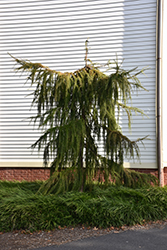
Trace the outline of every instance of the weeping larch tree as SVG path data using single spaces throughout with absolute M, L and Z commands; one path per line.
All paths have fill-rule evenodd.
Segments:
M 136 141 L 132 141 L 126 136 L 122 134 L 119 122 L 120 109 L 124 110 L 127 114 L 130 127 L 132 111 L 143 113 L 140 109 L 127 105 L 128 101 L 131 100 L 131 93 L 139 89 L 144 89 L 137 76 L 144 70 L 137 71 L 137 68 L 127 71 L 122 69 L 116 60 L 114 66 L 110 61 L 104 66 L 107 67 L 107 74 L 100 71 L 100 67 L 104 67 L 94 64 L 87 58 L 88 54 L 87 40 L 85 46 L 85 66 L 73 72 L 67 72 L 63 73 L 46 67 L 39 63 L 33 63 L 27 60 L 18 59 L 13 57 L 19 66 L 16 70 L 21 71 L 28 72 L 28 78 L 35 87 L 32 104 L 37 108 L 37 114 L 33 119 L 35 123 L 38 123 L 39 127 L 43 132 L 39 139 L 32 145 L 32 148 L 38 147 L 39 151 L 43 150 L 44 163 L 46 167 L 50 162 L 51 176 L 44 184 L 41 189 L 44 193 L 55 192 L 57 193 L 72 190 L 84 191 L 87 187 L 91 187 L 94 181 L 99 184 L 106 186 L 111 182 L 115 184 L 130 186 L 141 185 L 151 183 L 156 183 L 156 178 L 151 175 L 141 174 L 123 167 L 124 158 L 127 156 L 134 157 L 139 157 L 139 149 L 138 142 L 141 142 L 144 138 L 137 139 Z M 99 142 L 103 144 L 104 150 L 104 155 L 99 154 L 98 145 Z

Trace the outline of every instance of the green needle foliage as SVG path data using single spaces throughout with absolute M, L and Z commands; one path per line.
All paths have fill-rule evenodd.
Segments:
M 123 161 L 125 156 L 135 157 L 139 157 L 139 151 L 138 142 L 143 140 L 143 138 L 132 141 L 122 133 L 118 124 L 120 108 L 127 112 L 130 127 L 132 111 L 143 113 L 137 108 L 128 106 L 127 103 L 131 98 L 131 93 L 139 89 L 144 89 L 137 76 L 144 71 L 137 71 L 136 68 L 128 71 L 121 69 L 116 60 L 115 67 L 109 62 L 105 65 L 109 74 L 101 73 L 100 68 L 87 59 L 88 50 L 86 41 L 85 67 L 81 68 L 74 72 L 67 72 L 63 73 L 58 71 L 49 69 L 41 64 L 14 58 L 16 62 L 20 65 L 16 70 L 28 72 L 28 79 L 36 88 L 33 94 L 34 97 L 32 103 L 37 109 L 37 115 L 33 118 L 34 122 L 38 122 L 40 128 L 43 132 L 42 136 L 32 145 L 32 148 L 38 147 L 38 150 L 44 150 L 44 163 L 46 167 L 51 160 L 51 177 L 43 187 L 45 193 L 54 191 L 59 192 L 70 190 L 77 190 L 84 191 L 87 185 L 92 186 L 93 178 L 100 183 L 104 182 L 106 187 L 111 180 L 117 184 L 122 184 L 130 186 L 136 185 L 136 180 L 139 183 L 156 182 L 155 178 L 150 176 L 146 176 L 123 169 Z M 98 149 L 98 142 L 103 144 L 105 157 L 99 154 Z M 109 70 L 115 70 L 115 73 L 109 73 Z

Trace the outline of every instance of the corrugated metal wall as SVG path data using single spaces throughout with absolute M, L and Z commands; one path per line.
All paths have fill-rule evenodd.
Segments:
M 133 105 L 143 109 L 149 117 L 149 119 L 138 116 L 133 117 L 132 131 L 130 137 L 133 139 L 147 135 L 152 139 L 145 142 L 145 148 L 141 147 L 141 167 L 156 167 L 156 146 L 155 109 L 155 70 L 156 62 L 155 58 L 156 50 L 156 0 L 73 0 L 7 0 L 0 0 L 0 22 L 1 26 L 0 35 L 0 166 L 36 166 L 40 164 L 43 155 L 39 156 L 36 150 L 33 154 L 29 147 L 38 138 L 39 134 L 27 118 L 35 114 L 35 111 L 30 111 L 31 96 L 26 97 L 26 95 L 32 92 L 28 85 L 24 85 L 26 75 L 23 75 L 14 73 L 14 62 L 6 52 L 10 52 L 14 57 L 28 59 L 34 62 L 39 62 L 54 69 L 62 71 L 72 71 L 84 66 L 85 40 L 89 38 L 89 58 L 95 62 L 104 63 L 111 59 L 115 59 L 117 53 L 120 63 L 124 58 L 123 67 L 129 69 L 138 66 L 140 69 L 146 66 L 151 67 L 146 71 L 147 76 L 140 76 L 143 85 L 149 92 L 142 91 L 138 96 L 134 95 Z M 124 133 L 129 134 L 126 116 L 122 116 L 121 121 Z

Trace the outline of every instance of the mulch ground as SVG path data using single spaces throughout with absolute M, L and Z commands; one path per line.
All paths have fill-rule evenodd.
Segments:
M 105 229 L 101 229 L 94 227 L 94 228 L 82 226 L 72 227 L 67 228 L 65 227 L 63 228 L 59 227 L 59 228 L 52 231 L 39 231 L 31 233 L 31 232 L 23 230 L 16 231 L 5 233 L 0 232 L 0 249 L 3 250 L 22 250 L 35 249 L 41 247 L 54 245 L 58 245 L 69 242 L 89 237 L 95 237 L 111 233 L 119 233 L 128 230 L 139 230 L 155 228 L 155 227 L 162 228 L 167 225 L 167 220 L 165 221 L 160 221 L 145 223 L 143 225 L 127 226 L 123 226 L 119 228 L 116 228 L 112 227 Z

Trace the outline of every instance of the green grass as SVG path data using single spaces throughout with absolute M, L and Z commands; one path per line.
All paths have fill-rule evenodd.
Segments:
M 44 195 L 36 193 L 42 183 L 43 182 L 14 182 L 0 181 L 0 231 L 9 231 L 22 229 L 31 231 L 40 230 L 51 230 L 59 226 L 68 226 L 81 224 L 85 224 L 89 226 L 93 226 L 106 228 L 111 226 L 118 227 L 125 225 L 143 224 L 143 221 L 153 221 L 167 219 L 167 187 L 162 188 L 155 187 L 135 189 L 123 187 L 116 187 L 112 186 L 106 189 L 102 189 L 96 186 L 93 187 L 92 192 L 87 192 L 83 193 L 79 192 L 69 192 L 57 195 L 52 194 L 44 196 Z

